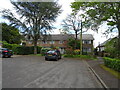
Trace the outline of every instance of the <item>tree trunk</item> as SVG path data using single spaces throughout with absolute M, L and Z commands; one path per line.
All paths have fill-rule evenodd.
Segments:
M 37 41 L 35 39 L 34 44 L 34 54 L 37 54 Z

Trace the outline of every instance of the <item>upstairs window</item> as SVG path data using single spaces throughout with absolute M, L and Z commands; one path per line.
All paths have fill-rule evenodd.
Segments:
M 83 44 L 91 44 L 92 43 L 91 40 L 83 40 L 83 42 L 82 40 Z

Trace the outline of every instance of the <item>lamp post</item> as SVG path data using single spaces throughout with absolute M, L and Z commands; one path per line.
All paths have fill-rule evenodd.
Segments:
M 81 29 L 80 36 L 80 48 L 81 52 L 80 50 L 80 55 L 82 55 L 82 19 L 81 22 L 81 27 L 80 31 Z

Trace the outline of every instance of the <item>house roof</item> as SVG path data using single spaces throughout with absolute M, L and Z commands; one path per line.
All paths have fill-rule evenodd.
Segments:
M 91 34 L 83 34 L 82 37 L 83 40 L 94 40 L 93 35 Z M 80 36 L 79 34 L 78 39 Z
M 53 34 L 49 36 L 45 39 L 50 40 L 68 40 L 70 38 L 75 38 L 75 35 L 73 34 Z M 92 35 L 93 34 L 83 34 L 82 37 L 83 40 L 94 40 L 94 39 Z M 80 36 L 78 36 L 78 39 L 80 39 Z

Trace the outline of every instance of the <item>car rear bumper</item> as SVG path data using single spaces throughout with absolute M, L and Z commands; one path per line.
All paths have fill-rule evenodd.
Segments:
M 45 56 L 45 58 L 50 60 L 51 59 L 57 59 L 57 56 Z

